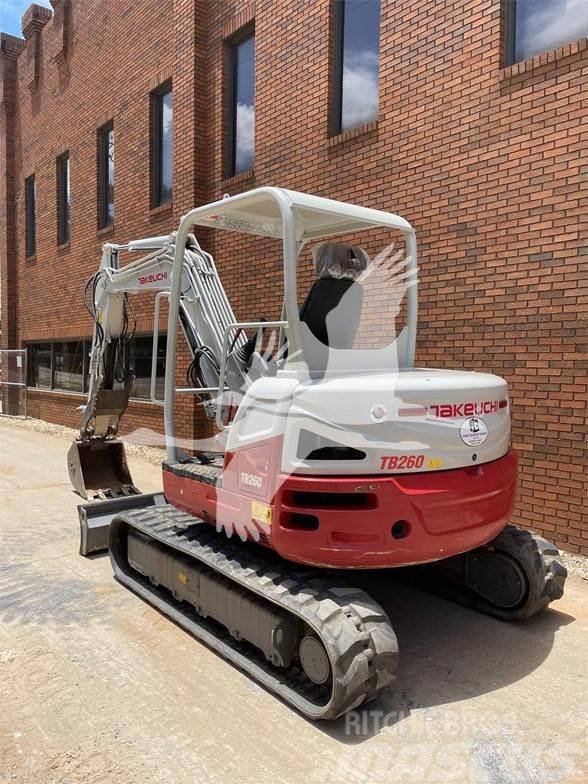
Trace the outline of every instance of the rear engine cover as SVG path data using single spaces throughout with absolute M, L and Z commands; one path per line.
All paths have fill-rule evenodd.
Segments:
M 300 384 L 294 393 L 286 430 L 282 466 L 284 473 L 353 474 L 406 473 L 443 470 L 473 466 L 498 459 L 508 452 L 510 437 L 510 419 L 506 381 L 496 375 L 446 370 L 411 369 L 392 373 L 330 378 Z

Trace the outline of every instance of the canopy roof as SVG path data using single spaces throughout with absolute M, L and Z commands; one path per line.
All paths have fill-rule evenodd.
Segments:
M 190 217 L 195 225 L 240 232 L 261 236 L 281 238 L 283 234 L 283 224 L 289 210 L 294 220 L 296 240 L 309 240 L 377 227 L 383 227 L 412 233 L 412 227 L 406 220 L 395 214 L 280 188 L 263 187 L 238 195 L 229 197 L 191 211 Z

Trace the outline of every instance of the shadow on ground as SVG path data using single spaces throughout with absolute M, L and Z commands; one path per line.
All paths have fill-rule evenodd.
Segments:
M 56 624 L 64 626 L 87 623 L 89 617 L 102 619 L 104 602 L 101 597 L 91 591 L 87 582 L 73 576 L 63 575 L 55 570 L 46 571 L 39 567 L 34 568 L 29 564 L 18 563 L 10 564 L 0 563 L 0 624 L 35 624 L 39 625 Z
M 550 608 L 527 621 L 510 623 L 497 620 L 432 595 L 403 583 L 385 572 L 355 573 L 352 582 L 367 591 L 387 612 L 398 638 L 400 651 L 399 677 L 392 688 L 364 707 L 331 723 L 322 723 L 322 729 L 332 737 L 346 743 L 358 743 L 409 717 L 412 710 L 466 700 L 507 686 L 521 679 L 538 668 L 551 651 L 557 629 L 576 620 L 571 616 Z

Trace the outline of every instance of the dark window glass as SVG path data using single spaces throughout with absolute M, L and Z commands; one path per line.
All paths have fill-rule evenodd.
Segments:
M 83 351 L 84 353 L 84 366 L 83 370 L 84 374 L 84 392 L 88 391 L 89 387 L 90 379 L 90 359 L 92 344 L 92 340 L 84 341 Z
M 69 153 L 65 153 L 57 158 L 56 166 L 57 170 L 57 206 L 58 230 L 57 243 L 61 245 L 68 242 L 70 238 L 70 164 Z
M 512 29 L 506 31 L 510 36 L 510 62 L 518 62 L 532 57 L 588 35 L 588 2 L 584 0 L 507 0 L 507 23 Z
M 56 389 L 79 392 L 83 391 L 83 380 L 84 348 L 83 341 L 73 341 L 69 342 L 54 342 L 54 368 L 53 387 Z
M 173 173 L 173 101 L 171 87 L 167 86 L 154 93 L 152 99 L 152 119 L 153 123 L 152 134 L 153 186 L 152 203 L 154 207 L 171 202 L 173 193 L 172 177 Z
M 377 119 L 378 113 L 380 14 L 380 0 L 339 0 L 336 4 L 336 69 L 334 91 L 334 132 L 341 132 Z
M 231 176 L 252 169 L 254 164 L 255 108 L 255 36 L 252 34 L 231 46 L 230 57 L 231 62 L 230 107 L 228 122 L 228 135 L 230 155 L 228 176 Z
M 131 397 L 150 399 L 150 390 L 152 359 L 152 350 L 153 340 L 152 336 L 145 336 L 132 338 L 127 347 L 128 370 L 135 378 L 131 392 Z M 165 335 L 160 335 L 158 341 L 156 388 L 156 396 L 162 399 L 164 391 L 165 361 L 166 349 L 166 339 Z
M 98 225 L 100 229 L 110 226 L 114 223 L 114 186 L 115 170 L 114 147 L 114 135 L 113 124 L 109 123 L 98 131 L 98 189 L 99 193 L 98 204 Z
M 31 257 L 35 255 L 36 251 L 36 195 L 35 176 L 32 175 L 25 180 L 25 212 L 26 232 L 25 236 L 26 252 L 26 257 Z
M 29 386 L 40 388 L 51 388 L 51 360 L 52 348 L 51 343 L 37 343 L 29 346 L 29 360 L 28 364 L 29 372 L 29 378 L 28 382 Z

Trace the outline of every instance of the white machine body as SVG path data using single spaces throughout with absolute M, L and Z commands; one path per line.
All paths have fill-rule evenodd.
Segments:
M 226 450 L 231 452 L 270 438 L 283 438 L 281 471 L 288 474 L 301 473 L 322 475 L 400 473 L 444 470 L 483 464 L 497 459 L 508 453 L 510 437 L 510 417 L 506 382 L 498 376 L 472 372 L 424 369 L 419 368 L 396 373 L 324 378 L 320 382 L 302 381 L 280 376 L 256 380 L 247 391 L 229 432 Z M 343 447 L 341 460 L 329 454 L 328 459 L 321 459 L 321 448 L 328 445 Z

